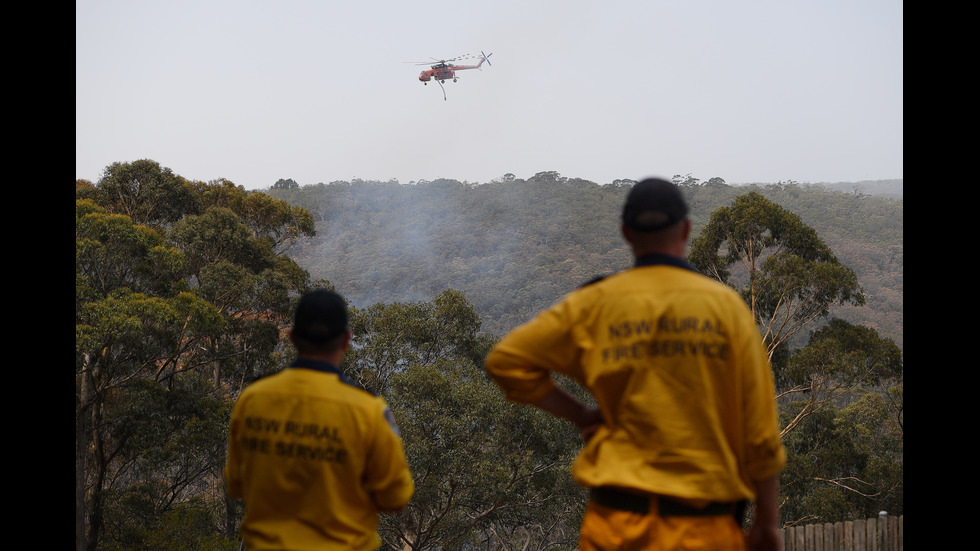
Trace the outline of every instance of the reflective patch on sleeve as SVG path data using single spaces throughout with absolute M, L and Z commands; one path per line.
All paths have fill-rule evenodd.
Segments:
M 384 417 L 387 422 L 393 431 L 396 435 L 400 436 L 400 431 L 393 415 L 390 408 L 386 407 L 384 411 Z

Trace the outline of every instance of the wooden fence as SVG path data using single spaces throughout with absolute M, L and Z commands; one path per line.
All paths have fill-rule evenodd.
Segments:
M 891 516 L 883 515 L 878 518 L 792 527 L 783 529 L 784 551 L 904 551 L 904 539 L 903 516 Z

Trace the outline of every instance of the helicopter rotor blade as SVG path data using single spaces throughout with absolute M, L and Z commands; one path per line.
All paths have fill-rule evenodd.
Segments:
M 436 58 L 430 58 L 440 63 L 444 63 L 462 60 L 465 59 L 471 59 L 477 57 L 471 54 L 463 54 L 452 58 L 446 59 L 436 60 Z
M 427 65 L 431 66 L 436 64 L 440 64 L 444 65 L 448 63 L 468 59 L 477 59 L 481 57 L 470 54 L 464 54 L 453 58 L 444 59 L 430 58 L 431 61 L 421 62 L 410 61 L 402 63 L 418 65 Z M 483 56 L 484 59 L 490 56 Z

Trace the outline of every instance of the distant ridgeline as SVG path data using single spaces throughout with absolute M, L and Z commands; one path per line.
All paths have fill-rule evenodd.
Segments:
M 826 183 L 820 184 L 836 191 L 851 192 L 880 196 L 888 198 L 899 199 L 903 199 L 903 179 L 896 180 L 886 180 L 864 181 L 853 183 L 836 183 L 832 184 Z
M 835 191 L 863 195 L 871 195 L 894 199 L 903 199 L 903 179 L 891 179 L 889 180 L 869 180 L 854 182 L 839 182 L 833 183 L 821 182 L 812 185 L 822 187 Z M 737 184 L 738 186 L 749 185 L 764 187 L 770 184 L 755 183 L 751 184 Z
M 483 330 L 500 336 L 591 278 L 630 267 L 631 255 L 619 232 L 620 209 L 632 180 L 619 180 L 603 185 L 546 171 L 524 180 L 509 175 L 482 185 L 445 179 L 407 184 L 359 180 L 274 188 L 266 192 L 310 211 L 317 221 L 317 237 L 298 243 L 289 253 L 314 279 L 327 279 L 356 306 L 363 307 L 376 303 L 429 301 L 445 289 L 461 290 L 483 319 Z M 815 230 L 842 263 L 854 270 L 868 300 L 864 307 L 838 307 L 831 315 L 872 328 L 902 347 L 903 305 L 903 209 L 901 180 L 824 184 L 787 182 L 730 186 L 718 177 L 703 183 L 689 176 L 677 178 L 689 203 L 695 236 L 717 208 L 731 205 L 736 196 L 754 191 L 794 213 Z

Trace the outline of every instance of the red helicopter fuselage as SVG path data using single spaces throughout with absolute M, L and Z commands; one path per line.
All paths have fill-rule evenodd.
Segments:
M 479 63 L 475 65 L 456 65 L 445 63 L 433 65 L 431 69 L 422 71 L 418 78 L 421 82 L 426 83 L 432 80 L 443 82 L 448 79 L 456 79 L 455 72 L 460 70 L 475 69 L 479 69 L 489 56 L 485 56 L 481 58 Z

